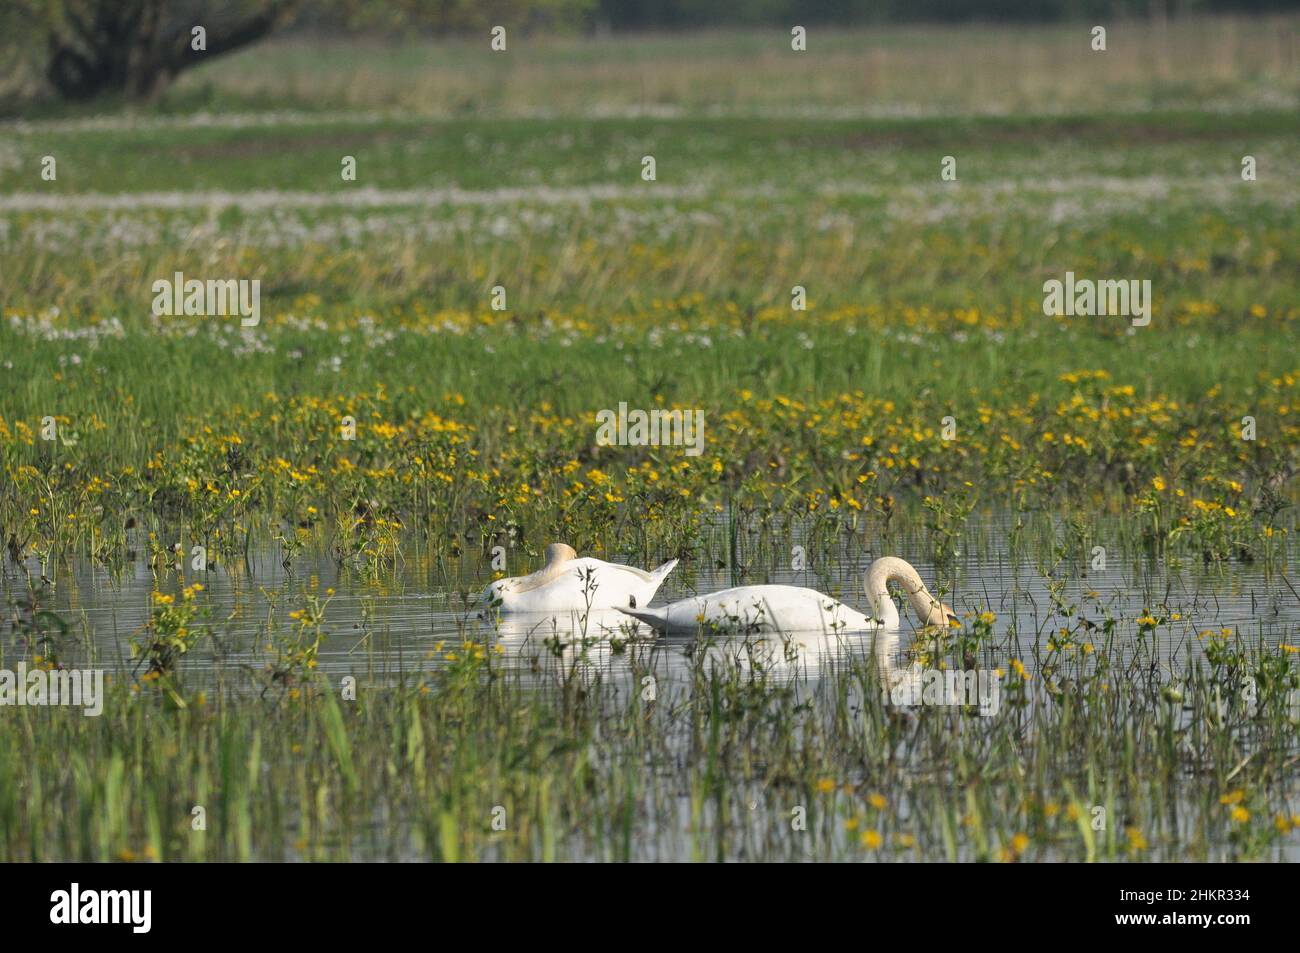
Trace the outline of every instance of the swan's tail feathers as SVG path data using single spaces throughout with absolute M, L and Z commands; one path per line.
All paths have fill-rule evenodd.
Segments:
M 678 559 L 674 558 L 664 563 L 650 572 L 650 582 L 651 588 L 645 599 L 646 603 L 652 599 L 666 577 L 675 567 L 678 563 Z
M 621 612 L 634 618 L 658 631 L 664 631 L 667 626 L 667 608 L 644 608 L 640 609 L 620 608 Z M 667 564 L 669 571 L 672 564 Z
M 662 564 L 651 572 L 651 576 L 656 582 L 660 582 L 675 568 L 679 561 L 676 557 Z

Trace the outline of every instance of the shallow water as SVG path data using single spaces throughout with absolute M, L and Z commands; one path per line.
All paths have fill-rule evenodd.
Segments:
M 629 658 L 610 651 L 607 637 L 634 638 L 669 657 L 684 640 L 660 638 L 618 613 L 598 614 L 587 620 L 514 617 L 486 621 L 477 610 L 476 595 L 492 578 L 490 567 L 468 556 L 458 578 L 449 581 L 447 568 L 425 555 L 416 555 L 371 575 L 342 567 L 325 554 L 300 554 L 289 569 L 282 565 L 279 550 L 266 547 L 231 567 L 213 563 L 204 572 L 169 573 L 158 581 L 141 555 L 117 577 L 83 559 L 56 573 L 45 600 L 79 635 L 74 653 L 111 669 L 129 664 L 129 637 L 148 621 L 153 591 L 176 592 L 186 583 L 202 582 L 208 623 L 218 635 L 219 653 L 204 643 L 184 660 L 187 677 L 204 677 L 222 665 L 262 665 L 272 616 L 282 629 L 306 595 L 337 591 L 329 603 L 318 668 L 329 675 L 396 675 L 445 665 L 433 647 L 469 639 L 500 642 L 506 658 L 526 661 L 552 654 L 548 641 L 558 636 L 589 665 L 611 674 L 630 668 Z M 1158 560 L 1126 559 L 1112 552 L 1105 571 L 1061 565 L 1054 572 L 1064 581 L 1057 598 L 1080 608 L 1078 615 L 1100 624 L 1107 614 L 1119 621 L 1108 645 L 1099 628 L 1089 637 L 1119 660 L 1138 642 L 1136 620 L 1148 611 L 1180 616 L 1146 637 L 1162 662 L 1174 668 L 1202 649 L 1202 631 L 1231 629 L 1250 647 L 1300 642 L 1300 596 L 1291 587 L 1300 576 L 1296 566 L 1168 564 Z M 875 557 L 889 553 L 909 558 L 932 589 L 964 616 L 990 610 L 996 614 L 993 644 L 1032 670 L 1034 649 L 1069 620 L 1054 614 L 1050 580 L 1030 557 L 1009 552 L 1009 514 L 972 519 L 965 539 L 974 549 L 958 555 L 947 573 L 915 554 L 926 551 L 922 538 L 900 534 L 898 542 L 873 552 L 856 541 L 839 542 L 829 558 L 807 555 L 811 567 L 800 572 L 775 563 L 769 550 L 732 573 L 684 558 L 657 595 L 654 605 L 739 584 L 779 583 L 812 587 L 863 609 L 862 575 Z M 801 633 L 797 662 L 786 646 L 776 646 L 774 666 L 791 677 L 811 677 L 840 660 L 878 650 L 867 637 Z M 6 603 L 25 594 L 27 573 L 38 579 L 41 566 L 33 559 L 21 567 L 7 560 L 0 581 Z M 895 652 L 906 649 L 917 625 L 909 607 L 899 599 L 903 622 Z M 519 555 L 510 574 L 525 574 L 541 563 Z M 21 658 L 25 648 L 6 638 L 5 661 Z M 614 554 L 609 560 L 636 562 Z

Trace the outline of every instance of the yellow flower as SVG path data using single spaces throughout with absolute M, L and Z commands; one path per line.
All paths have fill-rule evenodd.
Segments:
M 1250 812 L 1244 807 L 1240 805 L 1235 805 L 1232 810 L 1231 815 L 1232 820 L 1238 823 L 1244 823 L 1250 819 Z
M 1148 848 L 1148 842 L 1140 830 L 1134 826 L 1130 826 L 1126 829 L 1126 833 L 1129 843 L 1129 849 L 1132 851 L 1139 851 Z
M 835 784 L 833 780 L 829 778 L 823 778 L 817 782 L 816 789 L 819 793 L 827 794 L 833 791 L 835 787 Z
M 860 838 L 862 845 L 867 848 L 873 850 L 878 849 L 883 842 L 882 838 L 878 831 L 873 830 L 869 830 L 863 832 Z
M 868 796 L 868 801 L 872 806 L 878 810 L 883 810 L 887 803 L 885 797 L 878 793 L 873 793 Z

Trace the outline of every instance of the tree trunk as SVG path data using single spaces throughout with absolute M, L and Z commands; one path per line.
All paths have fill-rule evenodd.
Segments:
M 208 59 L 255 43 L 291 19 L 298 8 L 298 0 L 262 0 L 246 15 L 231 22 L 210 21 L 197 4 L 180 5 L 162 0 L 63 0 L 63 22 L 48 32 L 49 58 L 46 73 L 49 83 L 64 99 L 85 101 L 103 95 L 118 94 L 137 101 L 155 98 L 177 74 Z M 193 50 L 191 29 L 202 25 L 206 31 L 206 50 Z M 188 16 L 176 16 L 176 6 L 189 6 Z

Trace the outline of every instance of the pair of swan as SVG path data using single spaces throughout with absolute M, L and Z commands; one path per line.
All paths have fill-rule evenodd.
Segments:
M 891 582 L 902 585 L 922 625 L 946 626 L 957 622 L 952 608 L 933 598 L 913 566 L 896 556 L 875 559 L 864 578 L 871 614 L 865 615 L 816 590 L 784 585 L 758 585 L 737 587 L 702 596 L 686 598 L 655 609 L 647 605 L 678 560 L 671 560 L 651 572 L 589 558 L 582 558 L 567 544 L 551 544 L 546 549 L 547 565 L 529 576 L 500 579 L 484 590 L 485 603 L 503 613 L 577 612 L 616 609 L 665 634 L 688 634 L 703 628 L 759 633 L 803 631 L 845 632 L 899 628 L 900 617 L 887 588 Z

